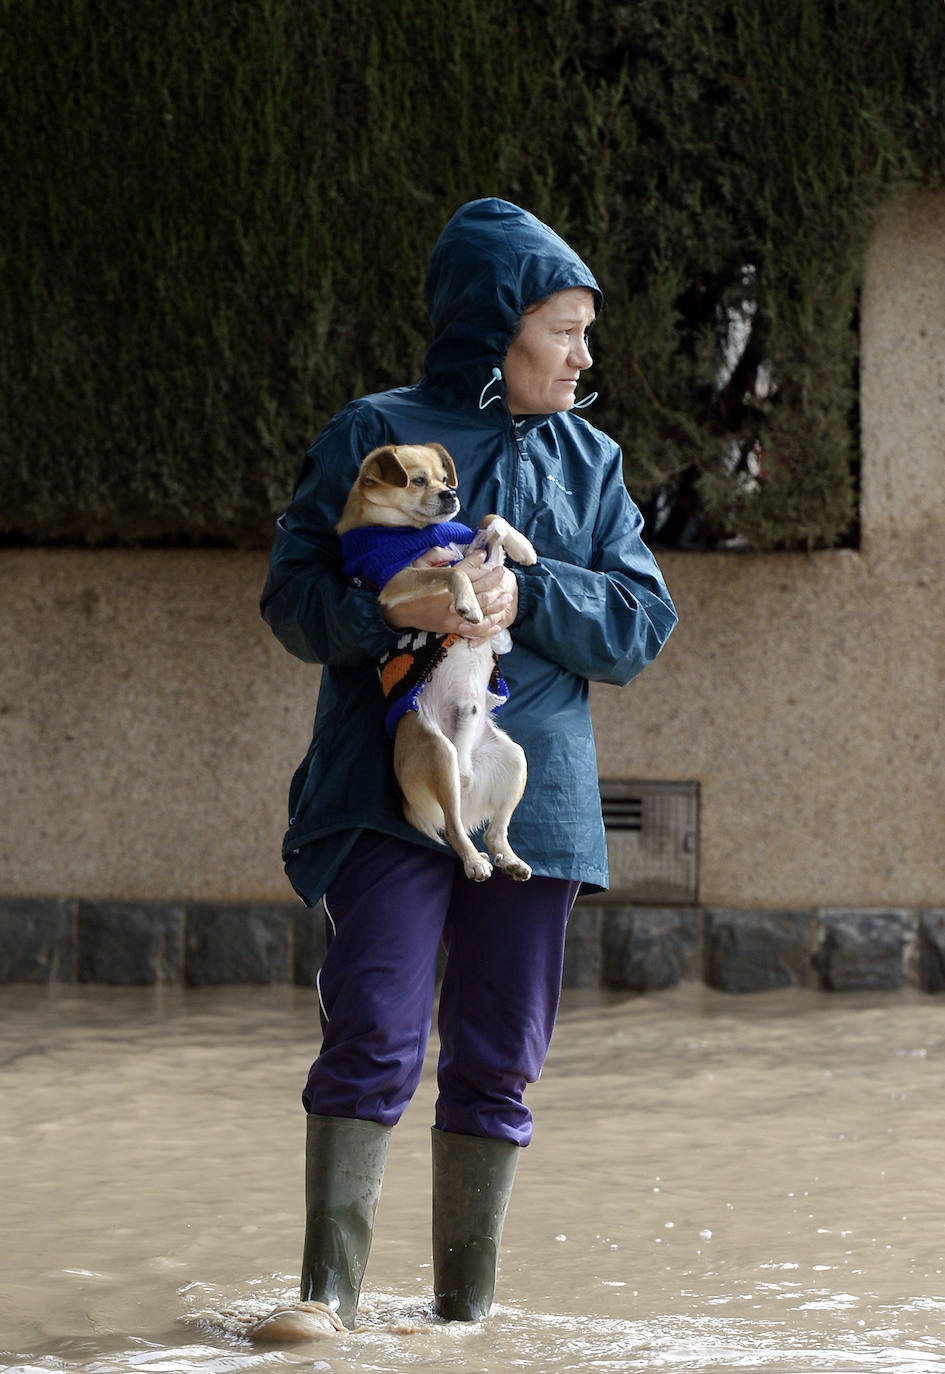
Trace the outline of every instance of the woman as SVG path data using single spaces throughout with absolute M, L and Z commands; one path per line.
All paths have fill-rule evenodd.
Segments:
M 433 1135 L 434 1287 L 437 1312 L 446 1319 L 478 1320 L 491 1306 L 500 1234 L 519 1149 L 530 1141 L 532 1124 L 522 1093 L 540 1071 L 551 1037 L 560 989 L 566 921 L 578 892 L 606 887 L 606 855 L 588 698 L 588 680 L 625 684 L 656 657 L 676 618 L 658 566 L 641 541 L 641 516 L 626 494 L 618 446 L 574 413 L 577 380 L 591 362 L 586 335 L 603 298 L 592 274 L 568 245 L 532 215 L 502 200 L 469 202 L 452 217 L 433 250 L 426 286 L 434 335 L 420 383 L 353 401 L 329 423 L 306 456 L 291 504 L 280 519 L 261 610 L 287 650 L 324 666 L 312 744 L 292 783 L 285 860 L 290 880 L 309 906 L 324 896 L 328 949 L 317 980 L 324 1040 L 303 1095 L 307 1121 L 307 1216 L 301 1299 L 328 1304 L 345 1325 L 353 1325 L 391 1129 L 417 1087 L 432 1013 L 440 937 L 448 950 L 439 1003 L 438 1097 Z M 509 627 L 514 645 L 501 664 L 511 694 L 500 723 L 526 750 L 529 784 L 513 818 L 512 843 L 535 875 L 523 884 L 497 874 L 481 886 L 467 880 L 453 851 L 423 837 L 403 819 L 375 665 L 403 627 L 481 636 Z M 470 627 L 444 597 L 425 597 L 382 615 L 373 592 L 344 582 L 334 528 L 363 456 L 382 443 L 444 444 L 457 465 L 463 521 L 475 527 L 489 511 L 503 515 L 529 538 L 540 556 L 537 566 L 484 570 L 478 554 L 467 561 L 485 619 Z

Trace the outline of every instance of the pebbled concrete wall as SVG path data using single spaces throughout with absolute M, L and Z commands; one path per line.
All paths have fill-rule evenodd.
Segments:
M 945 655 L 945 618 L 940 607 L 945 551 L 945 195 L 923 194 L 889 207 L 877 228 L 865 274 L 862 322 L 863 548 L 807 555 L 674 555 L 661 560 L 681 613 L 680 624 L 658 663 L 625 691 L 594 686 L 592 699 L 603 770 L 610 777 L 699 780 L 701 787 L 700 906 L 713 910 L 938 909 L 945 906 L 941 797 L 945 794 L 945 741 L 941 727 Z M 278 858 L 289 776 L 307 744 L 318 673 L 286 655 L 257 617 L 265 556 L 213 552 L 48 551 L 0 551 L 0 897 L 105 902 L 279 903 L 291 898 Z
M 0 663 L 0 788 L 5 810 L 0 827 L 0 894 L 132 899 L 279 900 L 291 896 L 279 859 L 289 775 L 308 744 L 318 672 L 288 656 L 261 621 L 257 605 L 266 565 L 265 556 L 218 552 L 18 551 L 0 554 L 0 622 L 5 640 Z

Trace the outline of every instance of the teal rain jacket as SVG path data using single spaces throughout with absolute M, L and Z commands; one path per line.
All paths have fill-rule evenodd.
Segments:
M 625 490 L 619 446 L 573 411 L 531 416 L 515 423 L 506 405 L 500 368 L 525 307 L 563 288 L 589 287 L 601 307 L 602 295 L 590 271 L 566 243 L 529 213 L 498 199 L 467 203 L 452 217 L 434 248 L 425 285 L 434 334 L 419 383 L 353 401 L 332 419 L 307 452 L 289 509 L 280 517 L 261 605 L 263 615 L 286 649 L 303 660 L 324 664 L 312 742 L 292 781 L 284 854 L 290 879 L 311 905 L 326 889 L 360 828 L 374 829 L 436 848 L 405 822 L 384 725 L 384 703 L 375 663 L 398 637 L 382 619 L 374 593 L 347 585 L 341 572 L 340 543 L 333 530 L 364 455 L 380 444 L 439 441 L 455 458 L 462 506 L 459 518 L 475 528 L 486 513 L 497 512 L 528 536 L 540 557 L 536 567 L 518 568 L 519 610 L 511 631 L 515 647 L 499 661 L 511 694 L 498 723 L 525 748 L 529 781 L 510 828 L 511 843 L 537 874 L 581 880 L 592 891 L 607 886 L 607 863 L 587 681 L 626 684 L 656 657 L 677 619 L 658 566 L 641 539 L 641 516 Z

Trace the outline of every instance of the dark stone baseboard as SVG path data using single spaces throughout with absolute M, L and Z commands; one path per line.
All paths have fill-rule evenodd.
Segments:
M 639 907 L 580 903 L 570 918 L 563 985 L 643 993 L 698 980 L 725 992 L 742 993 L 787 986 L 809 986 L 831 991 L 876 990 L 915 987 L 930 993 L 945 992 L 945 909 L 815 909 L 798 911 L 734 910 L 691 907 Z M 118 985 L 313 985 L 325 948 L 322 914 L 295 903 L 150 903 L 69 899 L 0 898 L 0 983 L 92 983 Z
M 295 902 L 283 904 L 231 903 L 146 903 L 113 901 L 0 899 L 0 983 L 53 981 L 121 985 L 187 985 L 296 983 L 311 986 L 324 953 L 323 922 L 320 911 L 310 911 Z

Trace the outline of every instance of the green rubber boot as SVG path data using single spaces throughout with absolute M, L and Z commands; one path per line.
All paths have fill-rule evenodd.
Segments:
M 371 1245 L 376 1211 L 392 1130 L 377 1123 L 355 1119 L 309 1115 L 307 1119 L 306 1160 L 306 1226 L 301 1278 L 301 1301 L 325 1303 L 347 1328 L 354 1327 L 360 1291 Z
M 433 1258 L 435 1309 L 444 1320 L 476 1321 L 488 1316 L 494 1297 L 501 1234 L 521 1148 L 511 1142 L 432 1129 L 433 1162 Z

